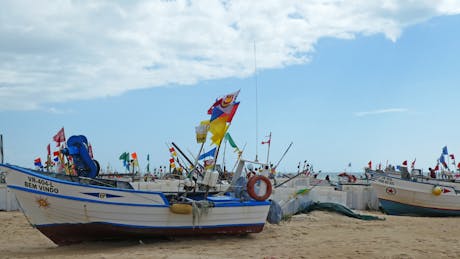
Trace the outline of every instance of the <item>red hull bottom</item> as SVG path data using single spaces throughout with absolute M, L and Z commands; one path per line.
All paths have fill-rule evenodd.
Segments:
M 263 230 L 264 224 L 259 224 L 238 226 L 207 227 L 203 228 L 199 227 L 191 228 L 139 228 L 99 223 L 90 223 L 88 224 L 71 224 L 57 225 L 37 226 L 37 229 L 56 244 L 59 245 L 67 245 L 89 241 L 104 240 L 118 240 L 141 239 L 160 237 L 185 236 L 207 235 L 230 234 L 235 235 L 239 234 L 258 233 Z

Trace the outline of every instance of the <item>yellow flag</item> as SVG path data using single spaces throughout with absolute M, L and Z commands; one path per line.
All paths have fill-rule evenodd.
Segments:
M 224 136 L 227 129 L 226 118 L 222 117 L 219 117 L 211 122 L 209 127 L 209 131 L 214 135 L 211 138 L 212 142 L 217 145 L 219 145 Z

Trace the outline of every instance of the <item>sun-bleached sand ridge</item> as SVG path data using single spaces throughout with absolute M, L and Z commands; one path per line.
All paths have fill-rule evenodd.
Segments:
M 460 218 L 433 218 L 388 216 L 373 212 L 364 213 L 385 217 L 385 221 L 364 221 L 329 212 L 315 211 L 308 214 L 298 215 L 278 225 L 267 224 L 263 233 L 240 236 L 183 237 L 166 240 L 154 240 L 106 242 L 95 242 L 59 247 L 54 244 L 29 224 L 21 212 L 0 212 L 0 258 L 44 257 L 49 258 L 202 258 L 460 258 Z

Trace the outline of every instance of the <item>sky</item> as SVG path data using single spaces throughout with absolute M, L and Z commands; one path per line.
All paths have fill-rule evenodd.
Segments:
M 195 140 L 195 126 L 210 117 L 206 112 L 218 97 L 240 90 L 240 106 L 228 130 L 246 159 L 267 161 L 267 145 L 260 145 L 272 133 L 269 163 L 278 164 L 278 172 L 295 172 L 299 162 L 308 161 L 315 169 L 330 172 L 350 171 L 361 172 L 368 162 L 397 165 L 406 160 L 425 170 L 435 165 L 445 145 L 452 154 L 460 156 L 459 122 L 457 113 L 460 109 L 460 58 L 460 2 L 451 0 L 431 1 L 370 0 L 252 1 L 5 1 L 0 3 L 0 132 L 3 136 L 5 162 L 32 168 L 35 157 L 45 158 L 48 143 L 56 150 L 52 137 L 64 126 L 67 138 L 73 135 L 85 135 L 93 147 L 94 155 L 104 169 L 108 165 L 117 171 L 123 171 L 119 156 L 124 152 L 137 152 L 141 168 L 146 167 L 146 156 L 150 155 L 150 168 L 168 165 L 169 154 L 168 146 L 173 141 L 189 156 L 196 155 L 201 147 Z M 225 163 L 231 166 L 235 163 L 236 155 L 228 146 L 225 150 Z M 281 157 L 291 142 L 292 146 L 280 162 Z M 208 150 L 213 147 L 207 142 L 203 149 Z

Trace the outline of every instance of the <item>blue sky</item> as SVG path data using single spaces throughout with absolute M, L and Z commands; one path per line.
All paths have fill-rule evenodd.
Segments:
M 269 160 L 275 164 L 292 140 L 293 146 L 279 166 L 279 171 L 295 171 L 299 161 L 308 160 L 318 170 L 339 172 L 351 162 L 353 171 L 362 171 L 369 161 L 396 164 L 417 158 L 416 165 L 425 169 L 434 166 L 443 146 L 448 145 L 449 153 L 460 154 L 457 113 L 460 109 L 459 67 L 460 45 L 460 4 L 444 1 L 413 3 L 409 1 L 317 1 L 280 3 L 268 1 L 261 5 L 236 1 L 172 1 L 123 3 L 59 1 L 54 5 L 33 1 L 5 1 L 0 16 L 0 133 L 4 137 L 5 162 L 31 167 L 36 157 L 45 158 L 47 145 L 58 130 L 64 126 L 67 137 L 76 134 L 86 135 L 93 146 L 95 157 L 104 167 L 108 164 L 121 171 L 122 165 L 118 158 L 122 152 L 137 152 L 142 168 L 146 164 L 145 157 L 150 154 L 152 168 L 168 164 L 169 152 L 165 143 L 175 142 L 187 153 L 196 153 L 200 146 L 195 142 L 194 127 L 210 117 L 205 113 L 216 98 L 241 89 L 238 99 L 241 103 L 229 131 L 238 145 L 245 148 L 244 157 L 254 159 L 257 145 L 259 160 L 266 160 L 267 147 L 259 144 L 271 131 L 273 136 Z M 256 77 L 254 73 L 254 41 L 257 51 L 258 128 L 256 128 Z M 227 149 L 227 163 L 232 164 L 236 155 Z M 44 5 L 41 9 L 32 5 Z

